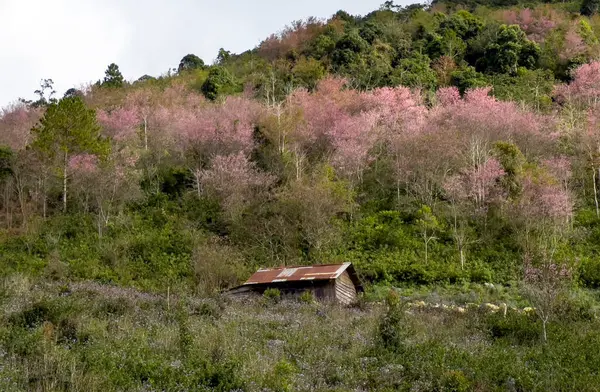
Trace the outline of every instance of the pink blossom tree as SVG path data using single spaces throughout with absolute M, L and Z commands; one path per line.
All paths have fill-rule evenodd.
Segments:
M 40 109 L 29 107 L 24 104 L 15 104 L 0 110 L 0 145 L 5 145 L 9 147 L 14 151 L 24 149 L 31 140 L 31 135 L 30 130 L 40 119 L 44 112 Z
M 528 8 L 520 10 L 507 10 L 502 13 L 502 20 L 508 25 L 517 24 L 527 34 L 527 38 L 537 43 L 542 43 L 548 34 L 558 27 L 561 18 L 555 10 L 539 7 L 533 10 Z
M 328 135 L 332 139 L 333 155 L 333 164 L 340 174 L 347 178 L 352 182 L 362 182 L 362 173 L 369 159 L 369 152 L 374 145 L 378 138 L 376 127 L 377 115 L 369 111 L 356 116 L 348 116 L 341 119 L 329 130 Z
M 79 197 L 86 212 L 95 212 L 98 232 L 98 237 L 102 238 L 104 230 L 115 216 L 121 213 L 126 203 L 141 196 L 140 184 L 141 172 L 136 166 L 139 156 L 136 150 L 126 146 L 119 148 L 114 148 L 109 156 L 101 163 L 95 155 L 83 154 L 74 156 L 70 159 L 69 164 L 71 173 L 72 187 Z
M 568 287 L 568 283 L 572 277 L 572 270 L 564 264 L 556 263 L 551 263 L 540 266 L 533 265 L 530 260 L 526 260 L 524 268 L 524 289 L 525 297 L 532 303 L 536 314 L 542 323 L 542 337 L 544 342 L 548 342 L 547 325 L 551 318 L 555 316 L 560 305 L 560 301 L 562 296 Z
M 499 162 L 495 158 L 487 157 L 482 161 L 478 161 L 479 157 L 471 161 L 470 165 L 459 173 L 455 175 L 448 177 L 443 186 L 444 189 L 450 201 L 453 221 L 452 223 L 453 237 L 458 249 L 461 264 L 461 268 L 464 268 L 465 260 L 465 251 L 470 242 L 467 218 L 471 215 L 468 211 L 473 211 L 481 213 L 485 211 L 494 196 L 501 196 L 501 190 L 499 184 L 499 180 L 505 173 Z
M 103 128 L 104 134 L 116 140 L 120 141 L 129 139 L 135 135 L 140 123 L 137 111 L 133 108 L 121 107 L 110 111 L 98 110 L 97 115 L 98 121 Z
M 366 97 L 366 105 L 377 117 L 379 145 L 385 146 L 385 153 L 390 155 L 394 170 L 397 198 L 399 205 L 402 186 L 411 187 L 416 191 L 416 187 L 427 182 L 418 182 L 413 179 L 420 170 L 427 171 L 431 168 L 419 160 L 418 154 L 410 153 L 416 148 L 427 148 L 431 145 L 424 145 L 423 141 L 427 115 L 427 110 L 421 101 L 420 94 L 411 92 L 408 88 L 400 86 L 393 88 L 383 88 L 374 90 L 371 94 Z M 432 205 L 432 199 L 425 197 L 420 200 L 422 204 Z
M 600 105 L 596 105 L 588 110 L 587 115 L 586 127 L 580 132 L 580 136 L 578 139 L 578 147 L 585 157 L 585 166 L 587 166 L 591 172 L 592 178 L 592 185 L 595 208 L 597 217 L 600 217 L 600 210 L 598 184 L 600 176 L 600 119 L 599 115 Z
M 521 240 L 524 254 L 524 290 L 525 294 L 535 307 L 543 326 L 543 339 L 547 340 L 546 325 L 556 308 L 561 291 L 570 276 L 569 269 L 565 260 L 560 257 L 559 251 L 562 246 L 566 246 L 570 227 L 568 223 L 572 216 L 573 202 L 570 193 L 562 187 L 559 181 L 545 170 L 527 172 L 523 179 L 523 190 L 519 198 L 515 200 L 510 213 Z
M 243 210 L 247 204 L 251 201 L 261 192 L 271 185 L 274 180 L 272 176 L 261 172 L 249 161 L 243 152 L 239 152 L 228 155 L 218 155 L 213 159 L 210 167 L 206 169 L 198 169 L 194 172 L 196 183 L 195 185 L 199 196 L 204 195 L 214 197 L 219 200 L 223 208 L 227 213 L 230 220 L 235 220 Z
M 595 61 L 588 64 L 585 64 L 576 69 L 573 74 L 573 80 L 570 84 L 556 86 L 554 95 L 559 102 L 566 103 L 585 108 L 595 107 L 600 101 L 600 62 Z
M 586 44 L 581 36 L 577 31 L 577 26 L 571 26 L 571 28 L 567 31 L 561 51 L 559 53 L 559 57 L 563 62 L 567 62 L 569 60 L 583 55 L 587 52 L 588 48 Z
M 125 140 L 129 140 L 137 136 L 141 130 L 142 144 L 145 150 L 149 150 L 149 140 L 150 134 L 156 136 L 161 133 L 158 127 L 160 123 L 158 114 L 159 110 L 159 101 L 164 105 L 170 104 L 175 100 L 178 104 L 182 97 L 177 98 L 173 97 L 176 93 L 183 94 L 185 93 L 175 87 L 171 87 L 162 93 L 153 88 L 139 88 L 129 93 L 124 99 L 122 104 L 108 111 L 102 110 L 98 110 L 98 119 L 108 136 L 120 141 Z
M 287 147 L 292 153 L 295 167 L 296 179 L 300 179 L 303 170 L 302 165 L 308 155 L 315 151 L 326 151 L 331 148 L 327 145 L 329 138 L 337 124 L 353 114 L 353 106 L 357 105 L 358 92 L 344 88 L 348 81 L 338 78 L 328 78 L 319 82 L 315 91 L 311 93 L 304 89 L 298 89 L 290 97 L 289 104 L 300 112 L 302 119 L 287 137 Z

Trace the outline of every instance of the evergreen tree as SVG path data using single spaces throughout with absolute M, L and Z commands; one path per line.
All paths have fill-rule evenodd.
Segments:
M 123 86 L 124 82 L 124 78 L 122 74 L 119 69 L 118 65 L 114 63 L 111 63 L 105 72 L 104 82 L 103 80 L 102 86 L 107 87 L 113 87 L 118 88 Z
M 38 95 L 39 99 L 34 102 L 30 105 L 35 108 L 38 107 L 42 107 L 56 102 L 56 99 L 52 96 L 54 96 L 56 92 L 53 87 L 54 83 L 52 79 L 42 79 L 40 83 L 40 89 L 34 91 L 34 94 Z
M 12 173 L 12 167 L 13 153 L 11 149 L 7 147 L 0 145 L 0 183 L 5 179 L 9 177 Z
M 40 152 L 47 162 L 55 167 L 63 182 L 63 211 L 66 212 L 67 206 L 68 168 L 70 158 L 74 155 L 84 153 L 94 154 L 102 156 L 107 155 L 109 148 L 108 140 L 102 138 L 100 134 L 100 128 L 96 121 L 95 110 L 87 108 L 81 97 L 74 96 L 61 99 L 58 103 L 51 104 L 39 124 L 32 129 L 34 137 L 33 147 Z
M 217 66 L 210 70 L 208 77 L 201 87 L 201 90 L 205 97 L 210 100 L 216 100 L 220 95 L 224 94 L 237 92 L 239 86 L 235 79 L 225 68 Z
M 183 71 L 189 70 L 200 69 L 204 68 L 205 64 L 203 60 L 197 56 L 193 54 L 188 54 L 182 58 L 179 64 L 178 69 L 179 74 Z
M 597 13 L 600 7 L 600 0 L 584 0 L 581 7 L 580 12 L 582 15 L 591 16 Z

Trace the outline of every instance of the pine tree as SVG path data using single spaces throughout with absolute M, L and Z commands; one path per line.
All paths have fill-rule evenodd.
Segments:
M 122 74 L 119 69 L 118 65 L 114 63 L 111 63 L 105 72 L 104 82 L 103 80 L 102 86 L 107 87 L 114 87 L 118 88 L 123 86 L 124 82 L 124 78 Z
M 600 7 L 600 0 L 584 0 L 581 7 L 580 12 L 582 15 L 591 16 L 597 13 Z
M 66 212 L 67 208 L 68 166 L 70 157 L 77 154 L 86 153 L 102 156 L 107 154 L 110 146 L 107 140 L 101 137 L 100 128 L 96 121 L 96 115 L 94 109 L 88 109 L 80 97 L 69 97 L 61 99 L 58 103 L 51 104 L 39 124 L 32 129 L 34 137 L 33 147 L 39 151 L 49 164 L 54 165 L 63 182 L 63 211 Z

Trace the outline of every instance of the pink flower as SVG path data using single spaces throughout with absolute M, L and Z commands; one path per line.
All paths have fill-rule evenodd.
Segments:
M 97 156 L 85 153 L 72 156 L 69 160 L 68 164 L 69 170 L 85 174 L 95 173 L 98 169 L 98 160 Z

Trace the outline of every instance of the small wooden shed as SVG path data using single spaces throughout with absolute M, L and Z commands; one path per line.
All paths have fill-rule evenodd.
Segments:
M 356 299 L 357 293 L 363 290 L 355 270 L 350 262 L 340 264 L 336 264 L 305 266 L 283 267 L 268 269 L 260 269 L 249 278 L 244 284 L 229 291 L 230 295 L 242 295 L 254 293 L 262 294 L 266 290 L 270 288 L 277 288 L 283 294 L 299 295 L 306 291 L 311 291 L 316 299 L 323 300 L 329 300 L 338 302 L 345 305 L 350 304 Z

